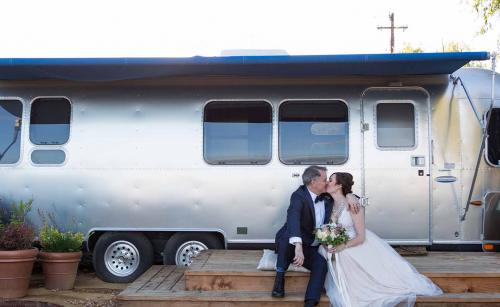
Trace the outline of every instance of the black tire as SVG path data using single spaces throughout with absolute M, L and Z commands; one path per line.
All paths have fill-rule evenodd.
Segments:
M 208 233 L 188 232 L 180 232 L 172 235 L 165 245 L 163 253 L 163 263 L 166 265 L 188 265 L 184 264 L 176 263 L 176 256 L 177 252 L 182 245 L 188 242 L 193 241 L 199 242 L 206 246 L 209 249 L 223 249 L 224 247 L 223 243 L 219 240 L 215 234 Z
M 133 281 L 148 269 L 150 268 L 153 263 L 154 255 L 153 246 L 147 237 L 143 233 L 121 232 L 107 232 L 100 236 L 94 248 L 93 255 L 93 264 L 96 274 L 101 280 L 113 283 L 128 283 Z M 135 261 L 134 263 L 130 262 L 130 266 L 135 263 L 134 270 L 127 274 L 129 267 L 126 267 L 125 274 L 120 272 L 116 273 L 110 270 L 106 264 L 105 254 L 107 249 L 110 248 L 109 255 L 112 255 L 117 248 L 119 253 L 121 247 L 126 254 L 127 246 L 133 249 L 127 256 L 132 255 L 130 259 L 125 261 Z M 135 247 L 138 255 L 134 255 L 133 250 Z M 123 262 L 122 267 L 128 264 Z M 118 264 L 115 269 L 119 270 Z M 108 265 L 115 265 L 108 262 Z

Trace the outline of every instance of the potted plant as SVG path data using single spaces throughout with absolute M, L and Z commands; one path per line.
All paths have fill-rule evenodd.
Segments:
M 39 259 L 42 265 L 46 289 L 68 290 L 73 288 L 77 273 L 78 266 L 82 255 L 81 247 L 84 240 L 84 235 L 79 232 L 66 231 L 66 232 L 61 231 L 56 227 L 50 225 L 45 221 L 39 235 L 41 250 L 39 254 Z
M 32 200 L 26 202 L 20 201 L 18 205 L 13 203 L 10 214 L 3 210 L 0 219 L 0 298 L 4 299 L 17 298 L 25 296 L 29 287 L 30 279 L 34 262 L 38 253 L 38 249 L 31 247 L 35 236 L 33 227 L 28 222 L 26 217 L 31 209 L 32 204 Z

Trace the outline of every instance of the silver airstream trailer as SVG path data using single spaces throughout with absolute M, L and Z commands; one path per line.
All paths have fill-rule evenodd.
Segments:
M 53 213 L 61 225 L 75 219 L 77 229 L 84 232 L 97 274 L 106 281 L 125 282 L 133 280 L 157 259 L 186 266 L 199 251 L 209 248 L 251 248 L 274 243 L 274 234 L 284 222 L 290 194 L 301 182 L 300 175 L 307 165 L 326 165 L 330 171 L 350 171 L 355 177 L 355 190 L 365 204 L 368 227 L 394 245 L 426 245 L 432 248 L 482 247 L 495 251 L 500 241 L 500 101 L 493 93 L 500 92 L 500 82 L 490 70 L 461 67 L 471 60 L 486 60 L 491 56 L 485 52 L 462 53 L 301 56 L 250 56 L 170 58 L 92 59 L 0 59 L 0 197 L 2 206 L 32 198 L 34 207 Z M 31 213 L 31 219 L 40 224 L 37 213 Z

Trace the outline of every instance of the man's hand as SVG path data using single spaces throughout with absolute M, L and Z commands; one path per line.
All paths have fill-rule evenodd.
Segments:
M 293 264 L 297 266 L 302 266 L 304 262 L 304 256 L 301 243 L 295 243 L 295 256 L 293 260 Z
M 357 214 L 360 210 L 360 206 L 358 198 L 351 193 L 346 195 L 347 201 L 348 201 L 349 209 L 350 210 L 355 214 Z

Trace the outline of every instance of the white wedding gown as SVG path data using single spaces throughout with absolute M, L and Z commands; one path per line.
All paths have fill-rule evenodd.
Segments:
M 326 249 L 320 247 L 320 252 L 328 261 L 328 271 L 325 283 L 325 288 L 332 306 L 337 307 L 388 306 L 413 306 L 417 295 L 429 296 L 442 294 L 441 290 L 425 276 L 420 274 L 411 264 L 402 257 L 389 245 L 371 231 L 366 230 L 365 239 L 362 244 L 346 249 L 334 254 L 335 261 L 332 261 L 332 254 L 327 253 Z M 346 210 L 342 210 L 337 221 L 347 230 L 350 239 L 354 238 L 356 234 L 350 212 Z

